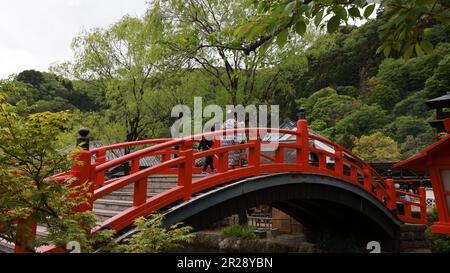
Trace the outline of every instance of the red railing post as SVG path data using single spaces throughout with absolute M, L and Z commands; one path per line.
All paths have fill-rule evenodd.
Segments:
M 426 195 L 426 191 L 424 187 L 420 187 L 419 190 L 420 202 L 420 206 L 421 212 L 420 210 L 421 222 L 422 224 L 426 224 L 427 222 L 427 212 Z
M 30 244 L 30 242 L 34 241 L 36 237 L 37 225 L 36 223 L 31 223 L 24 219 L 18 219 L 17 222 L 16 239 L 14 252 L 17 253 L 29 253 L 30 251 L 26 249 Z
M 383 197 L 383 189 L 381 185 L 379 184 L 377 184 L 376 189 L 376 195 L 378 200 L 382 201 Z
M 323 173 L 325 173 L 327 170 L 327 161 L 326 163 L 327 156 L 321 153 L 318 154 L 319 160 L 319 171 Z
M 226 159 L 226 168 L 225 165 L 222 165 L 224 161 L 224 159 L 222 158 L 220 158 L 220 154 L 218 155 L 212 155 L 213 157 L 213 164 L 219 173 L 227 170 L 228 168 L 228 159 Z M 220 148 L 221 144 L 220 136 L 216 135 L 218 136 L 213 136 L 213 142 L 212 149 L 215 149 Z
M 252 144 L 249 148 L 249 165 L 253 167 L 254 167 L 254 175 L 258 175 L 260 173 L 259 171 L 260 161 L 261 147 L 261 143 L 259 131 L 254 135 L 256 135 L 254 140 L 250 140 L 251 145 Z
M 410 221 L 412 219 L 411 210 L 411 204 L 405 203 L 404 206 L 404 216 L 406 220 L 406 221 Z
M 344 174 L 343 154 L 342 148 L 338 146 L 336 146 L 335 149 L 335 159 L 334 157 L 335 163 L 335 172 L 337 177 L 342 177 Z
M 192 167 L 193 163 L 193 151 L 192 147 L 193 141 L 189 140 L 181 144 L 180 145 L 180 157 L 184 157 L 183 162 L 179 165 L 178 181 L 178 185 L 183 187 L 184 196 L 183 199 L 185 201 L 189 200 L 192 194 L 192 175 L 193 171 Z
M 98 165 L 102 164 L 106 162 L 106 149 L 100 149 L 97 154 L 95 164 Z M 95 174 L 95 187 L 97 188 L 104 183 L 105 170 L 100 172 Z
M 297 121 L 297 129 L 296 144 L 301 147 L 296 148 L 296 163 L 301 166 L 302 171 L 307 172 L 309 169 L 309 140 L 308 123 L 306 119 L 301 119 Z
M 88 204 L 83 204 L 76 208 L 75 210 L 79 212 L 83 212 L 85 211 L 92 210 L 93 204 L 93 198 L 92 198 L 94 190 L 95 184 L 94 186 L 93 173 L 93 167 L 91 164 L 91 152 L 87 150 L 84 150 L 79 152 L 76 156 L 77 164 L 73 165 L 71 170 L 72 174 L 76 179 L 74 186 L 87 186 L 84 184 L 88 183 L 89 184 L 88 188 L 88 192 L 85 193 L 85 195 L 90 194 L 89 196 L 85 196 L 88 200 Z
M 171 158 L 171 148 L 167 148 L 166 150 L 165 148 L 164 154 L 162 156 L 161 161 L 164 162 L 169 161 Z
M 227 171 L 228 169 L 228 152 L 223 152 L 216 155 L 212 155 L 215 159 L 217 155 L 217 161 L 216 159 L 217 165 L 214 164 L 214 166 L 217 166 L 217 172 L 222 173 Z
M 358 182 L 357 168 L 355 166 L 351 166 L 350 169 L 350 179 L 353 183 L 357 184 Z
M 284 148 L 279 146 L 278 146 L 276 151 L 275 154 L 276 163 L 284 163 Z
M 363 169 L 363 181 L 364 187 L 367 191 L 371 192 L 372 178 L 371 172 L 367 166 L 366 165 Z
M 147 186 L 148 182 L 147 177 L 144 178 L 134 183 L 133 202 L 133 206 L 137 206 L 141 205 L 145 203 L 147 198 Z M 131 172 L 132 174 L 140 171 L 140 159 L 136 158 L 132 160 L 131 167 Z
M 396 209 L 396 202 L 397 196 L 396 194 L 395 183 L 394 179 L 390 178 L 389 178 L 385 180 L 385 182 L 388 188 L 387 191 L 388 199 L 389 199 L 387 204 L 388 208 L 392 211 Z

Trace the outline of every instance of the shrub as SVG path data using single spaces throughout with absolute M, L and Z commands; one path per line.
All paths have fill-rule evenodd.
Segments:
M 432 252 L 445 253 L 450 253 L 450 235 L 441 234 L 437 234 L 431 233 L 431 228 L 427 228 L 426 232 L 425 232 L 427 240 L 431 243 L 430 244 Z
M 431 228 L 429 227 L 425 232 L 427 240 L 429 241 L 431 248 L 432 252 L 445 253 L 450 253 L 450 235 L 440 234 L 435 234 L 431 232 Z M 428 223 L 431 224 L 436 221 L 438 221 L 437 211 L 436 208 L 433 208 L 432 212 L 428 213 L 427 217 L 428 219 Z
M 222 229 L 223 234 L 225 234 L 237 237 L 246 238 L 251 239 L 256 238 L 255 231 L 256 230 L 252 227 L 247 225 L 232 225 Z
M 135 220 L 135 224 L 137 227 L 138 233 L 135 234 L 118 247 L 117 252 L 136 253 L 155 253 L 172 250 L 178 248 L 182 248 L 186 243 L 190 243 L 192 240 L 192 227 L 188 226 L 182 226 L 181 222 L 176 224 L 167 229 L 163 228 L 163 215 L 159 214 L 151 214 L 148 219 L 141 217 Z

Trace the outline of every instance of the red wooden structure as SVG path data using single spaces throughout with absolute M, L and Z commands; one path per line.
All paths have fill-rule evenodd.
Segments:
M 439 221 L 439 222 L 432 224 L 432 232 L 437 233 L 450 234 L 450 135 L 447 136 L 426 148 L 418 154 L 404 161 L 398 163 L 394 166 L 397 168 L 407 169 L 415 171 L 428 171 L 431 179 Z M 446 118 L 443 123 L 445 130 L 450 133 L 450 118 Z
M 368 164 L 348 150 L 322 137 L 308 133 L 308 125 L 306 120 L 298 120 L 296 130 L 287 130 L 275 128 L 251 128 L 233 129 L 212 132 L 201 134 L 206 137 L 214 137 L 215 144 L 211 150 L 201 152 L 193 149 L 193 145 L 197 140 L 201 139 L 201 135 L 176 139 L 160 139 L 131 142 L 108 146 L 88 151 L 82 151 L 79 156 L 80 161 L 84 162 L 84 166 L 74 166 L 71 171 L 53 176 L 57 181 L 72 177 L 76 177 L 80 183 L 92 182 L 91 190 L 92 194 L 90 205 L 78 209 L 83 210 L 91 210 L 94 201 L 128 185 L 134 184 L 133 206 L 103 222 L 102 226 L 119 231 L 131 225 L 136 218 L 150 214 L 176 202 L 189 200 L 193 194 L 207 190 L 222 184 L 268 173 L 304 173 L 322 175 L 334 177 L 346 182 L 354 184 L 364 189 L 375 197 L 390 210 L 395 214 L 398 201 L 405 203 L 405 213 L 397 216 L 401 221 L 413 223 L 426 223 L 425 191 L 421 188 L 419 196 L 395 190 L 393 179 L 385 180 Z M 149 175 L 174 173 L 178 174 L 178 185 L 166 191 L 151 198 L 147 198 L 147 183 Z M 215 154 L 215 165 L 218 172 L 193 181 L 192 177 L 193 173 L 199 173 L 200 169 L 195 166 L 195 160 Z M 218 137 L 227 133 L 241 133 L 252 134 L 257 136 L 244 144 L 221 147 Z M 228 169 L 228 154 L 234 150 L 247 150 L 248 166 Z M 264 132 L 275 132 L 296 136 L 295 143 L 269 142 L 261 141 L 260 135 Z M 131 170 L 129 175 L 113 179 L 105 180 L 105 171 L 130 162 Z M 118 158 L 106 161 L 106 151 L 114 149 L 139 146 L 143 148 Z M 144 169 L 139 169 L 139 159 L 150 156 L 161 156 L 160 164 Z M 320 148 L 310 147 L 310 140 L 319 141 L 328 145 L 333 148 L 334 152 L 326 151 Z M 295 162 L 285 162 L 284 153 L 288 150 L 294 150 L 296 155 Z M 54 252 L 63 250 L 49 247 L 37 250 L 41 252 Z M 420 208 L 419 216 L 415 218 L 411 210 L 412 205 Z M 410 195 L 418 201 L 405 201 L 399 197 L 403 195 Z M 274 154 L 270 155 L 262 151 L 264 147 L 272 147 Z M 317 156 L 319 162 L 313 164 L 310 160 L 311 152 Z M 179 146 L 179 150 L 171 149 L 175 146 Z M 174 153 L 179 157 L 173 158 Z M 98 227 L 94 232 L 102 227 Z

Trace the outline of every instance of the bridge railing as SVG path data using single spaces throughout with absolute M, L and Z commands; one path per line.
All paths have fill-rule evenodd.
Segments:
M 94 201 L 106 196 L 129 185 L 133 185 L 133 206 L 106 220 L 100 228 L 108 227 L 118 231 L 132 224 L 136 218 L 150 214 L 176 202 L 188 201 L 193 194 L 204 191 L 216 186 L 249 177 L 257 176 L 268 173 L 307 173 L 331 176 L 358 186 L 364 189 L 386 205 L 390 210 L 394 211 L 399 201 L 393 181 L 383 179 L 372 167 L 357 156 L 337 144 L 319 136 L 309 134 L 306 120 L 298 120 L 296 131 L 274 128 L 238 128 L 205 133 L 194 136 L 176 139 L 160 139 L 118 144 L 87 151 L 80 152 L 79 159 L 84 164 L 73 166 L 71 171 L 54 177 L 57 181 L 70 177 L 76 177 L 79 184 L 91 181 L 90 193 L 92 194 L 89 204 L 76 208 L 81 211 L 92 210 Z M 147 199 L 147 189 L 149 176 L 165 173 L 177 173 L 177 186 Z M 217 172 L 193 181 L 196 160 L 213 155 Z M 247 143 L 226 146 L 220 146 L 220 135 L 249 134 Z M 248 165 L 229 168 L 228 157 L 232 151 L 244 151 L 248 161 Z M 295 136 L 295 143 L 262 141 L 261 136 L 268 132 Z M 109 150 L 127 148 L 151 145 L 108 161 L 105 154 Z M 130 164 L 130 173 L 124 176 L 110 179 L 105 176 L 105 172 L 124 164 Z M 210 150 L 204 151 L 198 151 L 193 148 L 194 143 L 203 138 L 213 138 L 214 144 Z M 140 167 L 140 159 L 149 156 L 161 156 L 159 164 L 142 169 Z M 328 151 L 314 146 L 310 140 L 321 142 L 331 147 L 333 151 Z M 286 162 L 285 154 L 288 149 L 294 151 L 295 157 L 294 162 Z M 404 221 L 414 221 L 407 208 L 405 216 L 398 216 Z M 263 147 L 272 147 L 273 155 L 265 153 Z M 318 160 L 311 160 L 313 153 Z M 402 202 L 409 206 L 415 204 Z M 421 221 L 425 214 L 421 213 Z M 171 158 L 174 153 L 177 157 Z
M 399 190 L 396 190 L 396 197 L 397 215 L 399 219 L 405 222 L 417 224 L 426 224 L 427 220 L 426 192 L 424 187 L 420 187 L 418 194 L 411 193 Z
M 235 180 L 267 173 L 294 172 L 313 173 L 333 176 L 362 187 L 388 206 L 392 203 L 393 197 L 383 179 L 367 164 L 355 155 L 329 140 L 309 134 L 306 121 L 299 121 L 298 130 L 289 130 L 266 128 L 242 128 L 205 133 L 201 135 L 182 139 L 169 140 L 104 163 L 96 164 L 93 171 L 96 183 L 101 183 L 97 176 L 106 170 L 127 162 L 131 162 L 131 171 L 130 175 L 108 181 L 101 181 L 102 187 L 95 190 L 94 195 L 94 201 L 128 185 L 134 184 L 133 207 L 109 219 L 104 223 L 116 229 L 120 229 L 130 224 L 138 216 L 150 213 L 176 201 L 182 200 L 186 201 L 194 194 L 212 187 Z M 211 150 L 199 152 L 192 149 L 193 141 L 202 137 L 217 137 L 227 133 L 231 134 L 242 133 L 252 133 L 257 136 L 246 143 L 229 146 L 215 146 Z M 149 176 L 163 172 L 170 168 L 176 168 L 178 173 L 178 186 L 171 189 L 147 200 L 147 182 Z M 216 156 L 217 168 L 217 173 L 192 182 L 193 167 L 196 159 L 212 155 Z M 142 157 L 166 152 L 173 146 L 179 146 L 179 157 L 167 160 L 155 166 L 141 170 L 139 168 L 139 161 Z M 277 132 L 296 136 L 296 143 L 264 143 L 259 136 L 263 132 Z M 230 169 L 228 165 L 228 155 L 235 150 L 247 150 L 248 166 Z M 310 146 L 310 138 L 326 143 L 334 148 L 334 153 Z M 285 162 L 283 154 L 286 149 L 295 149 L 296 157 L 295 163 Z M 276 145 L 274 158 L 261 151 L 261 147 L 265 145 Z M 310 153 L 315 153 L 319 159 L 317 166 L 310 163 Z M 332 158 L 334 162 L 333 166 L 328 166 L 326 158 Z M 261 163 L 261 158 L 270 159 L 271 163 Z M 226 176 L 220 174 L 227 172 Z

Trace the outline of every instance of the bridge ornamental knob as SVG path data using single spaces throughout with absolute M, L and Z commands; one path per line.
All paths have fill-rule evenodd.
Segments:
M 88 136 L 90 132 L 88 128 L 82 128 L 77 132 L 79 133 L 79 137 L 77 139 L 77 146 L 79 146 L 85 150 L 89 150 L 90 143 L 89 138 Z
M 302 120 L 306 119 L 306 110 L 302 107 L 299 109 L 298 118 Z

